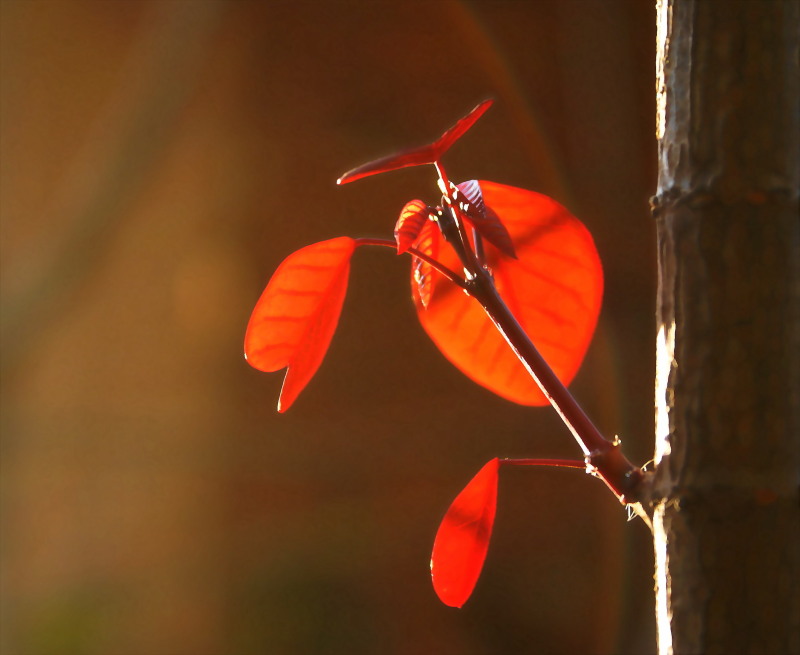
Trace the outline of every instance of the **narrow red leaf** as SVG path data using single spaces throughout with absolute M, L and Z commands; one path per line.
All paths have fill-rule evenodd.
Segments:
M 430 216 L 432 211 L 422 200 L 412 200 L 405 205 L 401 211 L 400 215 L 394 229 L 394 234 L 397 245 L 397 253 L 401 254 L 407 251 L 414 243 L 417 239 L 423 227 Z
M 337 184 L 345 184 L 372 175 L 408 167 L 433 163 L 440 160 L 444 153 L 486 112 L 493 102 L 490 98 L 484 101 L 478 105 L 468 114 L 459 120 L 433 143 L 418 147 L 405 150 L 367 163 L 357 167 L 345 173 L 337 180 Z
M 461 607 L 468 600 L 480 575 L 487 553 L 496 512 L 499 460 L 495 458 L 486 463 L 453 501 L 443 519 L 435 537 L 431 559 L 431 571 L 433 586 L 440 600 L 448 606 Z
M 554 200 L 534 192 L 480 180 L 484 203 L 496 212 L 512 238 L 518 260 L 507 258 L 489 243 L 486 247 L 486 260 L 493 274 L 499 292 L 546 361 L 564 384 L 569 384 L 579 368 L 594 332 L 601 304 L 603 283 L 602 267 L 591 235 L 582 223 Z M 428 307 L 421 302 L 413 282 L 412 287 L 419 319 L 428 334 L 448 359 L 471 379 L 503 397 L 524 405 L 545 405 L 547 400 L 477 302 L 465 295 L 462 290 L 441 276 L 434 274 Z M 458 271 L 460 263 L 452 249 L 442 247 L 437 258 L 445 266 Z
M 428 144 L 420 147 L 409 149 L 366 163 L 351 170 L 342 175 L 336 182 L 340 185 L 348 183 L 373 175 L 407 167 L 429 164 L 436 160 L 432 145 Z
M 348 237 L 340 237 L 307 246 L 288 256 L 276 270 L 254 308 L 247 327 L 244 344 L 245 356 L 250 366 L 269 373 L 288 367 L 278 403 L 278 412 L 284 412 L 288 409 L 319 368 L 330 343 L 338 321 L 346 292 L 349 274 L 349 262 L 357 242 Z
M 464 135 L 491 106 L 493 103 L 493 99 L 487 99 L 480 103 L 475 107 L 465 116 L 457 121 L 454 125 L 444 132 L 440 138 L 433 144 L 433 148 L 437 156 L 438 161 L 441 157 L 460 137 Z

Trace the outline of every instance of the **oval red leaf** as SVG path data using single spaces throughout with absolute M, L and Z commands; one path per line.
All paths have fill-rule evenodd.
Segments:
M 348 237 L 341 237 L 307 246 L 289 255 L 276 270 L 254 308 L 247 327 L 244 346 L 245 356 L 250 366 L 269 373 L 288 367 L 278 403 L 278 412 L 284 412 L 288 409 L 319 368 L 330 343 L 338 321 L 346 292 L 349 274 L 349 262 L 357 242 Z
M 491 537 L 496 512 L 499 460 L 495 458 L 484 465 L 481 469 L 459 494 L 449 508 L 440 525 L 435 538 L 431 559 L 431 575 L 434 588 L 440 600 L 448 606 L 461 607 L 469 598 L 481 573 Z
M 492 244 L 486 244 L 486 260 L 493 274 L 499 292 L 539 351 L 563 384 L 568 385 L 578 371 L 595 329 L 602 298 L 603 280 L 601 263 L 592 238 L 585 226 L 558 203 L 546 196 L 531 191 L 480 180 L 484 203 L 495 211 L 511 236 L 518 259 L 505 258 Z M 470 378 L 506 399 L 525 405 L 545 405 L 547 400 L 479 305 L 448 280 L 434 271 L 431 296 L 426 309 L 411 283 L 419 319 L 428 334 L 448 359 Z M 441 247 L 438 258 L 448 268 L 460 270 L 459 260 L 451 248 Z

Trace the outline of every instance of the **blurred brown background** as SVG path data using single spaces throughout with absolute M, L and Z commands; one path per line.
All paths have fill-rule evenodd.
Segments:
M 632 461 L 643 462 L 652 455 L 655 247 L 647 201 L 654 188 L 654 8 L 641 0 L 317 2 L 269 2 L 2 0 L 2 619 L 0 649 L 6 654 L 310 654 L 645 653 L 654 651 L 650 540 L 642 523 L 630 521 L 599 481 L 567 471 L 504 470 L 495 535 L 477 592 L 462 611 L 441 606 L 429 585 L 428 560 L 437 523 L 457 492 L 491 456 L 580 456 L 570 436 L 548 408 L 520 408 L 493 396 L 452 369 L 416 324 L 408 284 L 408 262 L 385 251 L 357 253 L 342 320 L 323 368 L 287 415 L 274 412 L 283 374 L 260 374 L 242 359 L 242 337 L 251 308 L 280 259 L 304 244 L 340 235 L 389 236 L 401 205 L 413 197 L 436 200 L 431 170 L 410 169 L 337 188 L 333 180 L 357 163 L 431 139 L 486 96 L 497 103 L 446 159 L 452 179 L 484 178 L 550 193 L 583 219 L 594 235 L 608 276 L 600 328 L 573 391 L 606 435 L 620 434 Z

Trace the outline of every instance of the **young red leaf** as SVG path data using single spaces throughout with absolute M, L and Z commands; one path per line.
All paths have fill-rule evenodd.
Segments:
M 416 290 L 416 297 L 423 308 L 427 307 L 431 297 L 435 272 L 433 266 L 424 260 L 412 255 L 412 283 Z M 432 221 L 426 221 L 415 244 L 415 248 L 422 253 L 427 255 L 434 259 L 438 258 L 440 232 L 436 224 Z
M 342 175 L 336 182 L 340 185 L 349 183 L 368 176 L 408 167 L 429 164 L 436 160 L 436 154 L 431 143 L 424 146 L 406 150 L 366 163 L 351 170 Z
M 480 575 L 487 553 L 496 511 L 499 461 L 496 457 L 485 464 L 453 501 L 443 519 L 435 537 L 431 560 L 431 571 L 433 586 L 440 600 L 448 606 L 461 607 L 469 598 Z
M 486 244 L 486 259 L 499 292 L 523 328 L 563 384 L 568 385 L 580 366 L 595 328 L 601 304 L 603 283 L 602 268 L 593 240 L 585 226 L 558 203 L 543 194 L 480 180 L 484 203 L 496 212 L 512 237 L 518 260 L 506 257 L 490 244 Z M 412 282 L 418 316 L 425 330 L 448 359 L 471 379 L 503 397 L 524 405 L 545 405 L 548 401 L 479 305 L 443 276 L 434 273 L 430 300 L 425 308 Z M 461 264 L 451 248 L 441 248 L 437 260 L 457 271 Z
M 250 366 L 270 373 L 288 366 L 278 404 L 278 412 L 284 412 L 288 409 L 319 368 L 337 325 L 347 288 L 350 259 L 357 243 L 349 237 L 340 237 L 307 246 L 288 256 L 276 270 L 254 308 L 247 327 L 244 346 L 245 356 Z
M 493 99 L 487 99 L 480 103 L 465 116 L 457 121 L 452 127 L 445 131 L 442 136 L 432 145 L 437 155 L 436 159 L 440 160 L 443 154 L 474 125 L 481 116 L 490 108 L 493 103 Z
M 394 234 L 397 245 L 397 253 L 401 254 L 407 251 L 414 243 L 417 239 L 423 227 L 428 220 L 432 210 L 422 200 L 411 200 L 403 208 L 394 229 Z
M 431 164 L 440 160 L 444 154 L 480 117 L 494 102 L 490 99 L 484 101 L 475 107 L 472 111 L 443 133 L 441 137 L 433 143 L 399 152 L 367 163 L 350 170 L 337 180 L 337 184 L 345 184 L 368 176 L 412 166 Z
M 492 208 L 485 205 L 481 188 L 478 180 L 470 180 L 457 185 L 458 194 L 464 197 L 468 202 L 461 205 L 462 212 L 469 223 L 488 241 L 509 257 L 517 258 L 512 239 L 508 231 Z

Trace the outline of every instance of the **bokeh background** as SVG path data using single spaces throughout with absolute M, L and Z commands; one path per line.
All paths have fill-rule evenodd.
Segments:
M 654 8 L 643 0 L 421 1 L 146 1 L 2 0 L 2 207 L 2 603 L 0 649 L 8 654 L 189 655 L 241 653 L 306 654 L 653 653 L 651 540 L 641 521 L 631 521 L 600 482 L 572 471 L 503 470 L 496 529 L 483 577 L 462 611 L 441 606 L 430 586 L 428 564 L 434 530 L 454 495 L 491 456 L 580 456 L 568 433 L 548 408 L 519 408 L 472 384 L 445 361 L 416 323 L 408 285 L 408 262 L 384 251 L 356 253 L 344 314 L 323 367 L 293 408 L 282 416 L 274 411 L 283 375 L 250 370 L 242 356 L 242 335 L 252 307 L 281 258 L 302 245 L 340 235 L 389 237 L 400 207 L 411 198 L 437 199 L 430 170 L 410 169 L 337 188 L 333 182 L 345 169 L 398 149 L 428 141 L 486 96 L 497 103 L 446 158 L 452 179 L 487 178 L 551 194 L 582 218 L 594 235 L 606 270 L 606 295 L 598 333 L 572 390 L 604 433 L 620 435 L 631 460 L 642 463 L 652 456 L 655 245 L 647 198 L 654 190 Z

